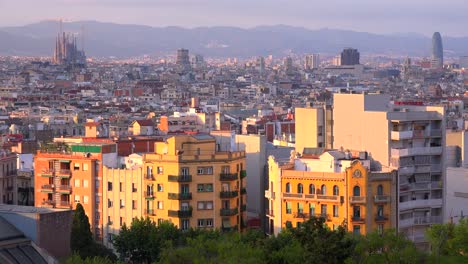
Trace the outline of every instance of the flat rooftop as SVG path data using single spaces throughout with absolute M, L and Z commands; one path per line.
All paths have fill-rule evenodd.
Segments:
M 40 207 L 26 206 L 16 205 L 0 204 L 0 213 L 33 213 L 38 214 L 51 213 L 56 212 L 69 211 L 69 209 L 60 209 L 44 207 Z

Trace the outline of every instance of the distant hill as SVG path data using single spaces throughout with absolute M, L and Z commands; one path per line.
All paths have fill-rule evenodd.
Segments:
M 431 39 L 415 33 L 409 33 L 389 35 L 382 35 L 344 30 L 327 29 L 313 30 L 282 25 L 270 26 L 263 26 L 247 29 L 232 27 L 201 27 L 190 29 L 178 27 L 153 27 L 137 25 L 127 25 L 89 21 L 64 23 L 64 30 L 77 33 L 81 33 L 81 26 L 85 27 L 85 50 L 87 55 L 92 56 L 105 57 L 109 56 L 124 57 L 137 56 L 146 54 L 155 55 L 173 53 L 179 48 L 188 48 L 192 54 L 197 53 L 207 56 L 230 57 L 247 57 L 272 54 L 282 56 L 289 50 L 298 53 L 309 53 L 316 52 L 320 53 L 337 54 L 345 47 L 352 47 L 357 48 L 363 53 L 391 54 L 417 56 L 430 56 Z M 0 55 L 37 55 L 48 56 L 52 55 L 59 24 L 55 20 L 42 22 L 18 27 L 8 27 L 0 28 Z M 443 41 L 446 54 L 455 56 L 468 55 L 468 37 L 455 38 L 451 37 L 444 37 Z

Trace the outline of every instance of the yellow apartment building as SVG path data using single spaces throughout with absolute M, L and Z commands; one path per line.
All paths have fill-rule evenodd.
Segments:
M 269 234 L 277 234 L 285 227 L 298 227 L 312 216 L 324 217 L 329 228 L 334 229 L 341 225 L 345 224 L 350 232 L 358 234 L 365 234 L 375 230 L 381 231 L 391 227 L 395 227 L 396 211 L 396 172 L 370 172 L 370 162 L 366 152 L 347 152 L 332 150 L 319 155 L 304 155 L 300 158 L 295 158 L 296 154 L 292 153 L 291 159 L 285 161 L 277 160 L 272 156 L 269 157 L 269 188 L 265 191 L 266 205 L 267 229 Z
M 246 217 L 246 187 L 245 152 L 241 151 L 225 152 L 218 151 L 215 138 L 209 135 L 195 134 L 197 135 L 179 135 L 170 137 L 164 142 L 155 142 L 155 153 L 145 154 L 143 159 L 144 173 L 144 214 L 157 222 L 168 220 L 184 230 L 191 228 L 213 228 L 225 231 L 240 231 L 245 227 Z

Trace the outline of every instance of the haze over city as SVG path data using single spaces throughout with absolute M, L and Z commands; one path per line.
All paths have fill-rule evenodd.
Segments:
M 179 26 L 192 28 L 202 26 L 233 26 L 247 28 L 262 25 L 274 25 L 281 24 L 304 27 L 309 29 L 332 28 L 385 34 L 414 32 L 430 36 L 433 31 L 439 31 L 448 36 L 467 36 L 466 25 L 466 14 L 468 10 L 468 2 L 463 0 L 440 1 L 436 0 L 401 0 L 385 1 L 363 0 L 344 1 L 338 0 L 317 1 L 299 0 L 240 0 L 236 1 L 220 0 L 65 0 L 19 0 L 15 1 L 5 0 L 0 0 L 0 9 L 2 13 L 0 20 L 0 26 L 17 26 L 52 19 L 61 19 L 74 21 L 81 20 L 93 20 L 126 24 L 139 24 L 159 27 L 164 26 Z

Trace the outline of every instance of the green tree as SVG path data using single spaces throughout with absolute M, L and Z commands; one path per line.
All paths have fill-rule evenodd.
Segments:
M 93 239 L 90 227 L 89 220 L 86 214 L 82 205 L 78 203 L 75 210 L 73 217 L 71 233 L 71 239 L 70 243 L 71 245 L 71 249 L 73 252 L 77 252 L 80 256 L 85 257 L 89 255 L 84 250 L 89 247 L 90 244 L 93 244 Z
M 450 223 L 445 224 L 435 224 L 426 230 L 426 236 L 431 246 L 431 253 L 435 258 L 439 258 L 440 256 L 451 255 L 453 252 L 452 243 L 454 236 L 454 225 Z
M 454 230 L 454 237 L 452 243 L 453 253 L 454 255 L 458 255 L 466 257 L 468 257 L 468 218 L 462 218 L 459 222 L 459 223 L 455 225 Z
M 122 261 L 130 261 L 134 263 L 151 263 L 159 260 L 161 249 L 169 243 L 179 243 L 180 235 L 180 231 L 172 223 L 164 222 L 158 225 L 148 218 L 143 218 L 134 220 L 129 228 L 124 224 L 119 234 L 114 238 L 113 243 Z
M 357 237 L 358 241 L 355 247 L 353 255 L 347 259 L 346 263 L 402 263 L 400 264 L 409 263 L 416 263 L 422 256 L 415 246 L 412 241 L 409 240 L 402 234 L 393 229 L 388 229 L 382 235 L 375 231 L 364 236 Z
M 266 262 L 270 264 L 300 264 L 305 263 L 304 254 L 305 254 L 304 249 L 297 239 L 294 238 L 289 230 L 284 230 L 276 236 L 273 236 L 265 239 L 263 249 L 265 253 Z
M 355 242 L 353 238 L 347 234 L 346 228 L 341 226 L 336 230 L 330 230 L 325 224 L 325 218 L 321 217 L 312 217 L 311 219 L 303 223 L 299 228 L 291 229 L 292 235 L 304 248 L 304 260 L 308 263 L 342 263 L 350 256 L 354 249 Z
M 109 264 L 116 263 L 108 258 L 100 257 L 89 257 L 84 259 L 79 256 L 78 254 L 74 254 L 66 260 L 65 261 L 64 263 L 67 264 Z

